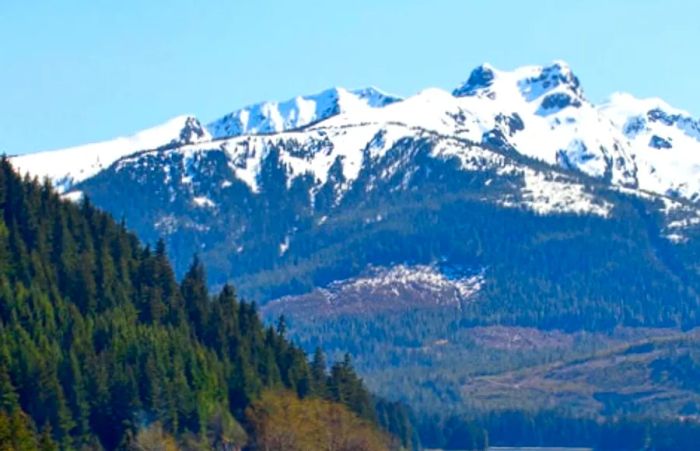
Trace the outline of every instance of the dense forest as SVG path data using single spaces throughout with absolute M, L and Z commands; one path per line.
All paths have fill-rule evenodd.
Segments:
M 48 184 L 18 177 L 5 157 L 0 162 L 0 400 L 0 449 L 155 449 L 223 449 L 359 449 L 374 450 L 416 446 L 408 411 L 403 406 L 372 397 L 347 358 L 328 366 L 320 350 L 309 360 L 302 350 L 287 339 L 283 317 L 273 327 L 262 324 L 254 304 L 239 300 L 233 287 L 226 285 L 215 295 L 208 291 L 204 266 L 196 257 L 181 281 L 177 281 L 161 241 L 153 249 L 140 243 L 125 227 L 91 205 L 87 198 L 78 205 L 61 200 Z
M 460 312 L 454 309 L 431 310 L 369 315 L 362 317 L 317 318 L 313 321 L 305 321 L 297 315 L 288 318 L 290 334 L 303 348 L 322 346 L 332 356 L 347 351 L 357 356 L 355 364 L 373 391 L 383 395 L 396 394 L 416 411 L 414 423 L 422 445 L 430 449 L 478 449 L 486 444 L 493 446 L 593 447 L 602 450 L 673 450 L 696 449 L 700 441 L 700 385 L 700 342 L 695 334 L 645 329 L 620 329 L 615 334 L 582 332 L 577 334 L 500 326 L 491 328 L 461 326 Z M 561 370 L 543 372 L 541 385 L 534 384 L 528 376 L 550 366 Z M 520 348 L 516 342 L 507 341 L 513 348 L 500 346 L 515 333 L 525 342 Z M 635 387 L 629 391 L 619 390 L 618 385 Z M 476 380 L 493 381 L 479 384 Z

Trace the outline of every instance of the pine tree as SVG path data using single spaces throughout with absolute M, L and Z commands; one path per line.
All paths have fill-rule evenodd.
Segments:
M 30 418 L 20 409 L 11 414 L 0 411 L 0 449 L 3 451 L 35 451 L 38 447 L 37 439 L 33 431 Z
M 314 353 L 311 364 L 312 392 L 317 397 L 325 398 L 328 394 L 328 383 L 326 373 L 326 363 L 325 356 L 321 348 L 317 347 Z
M 51 431 L 51 427 L 48 423 L 42 430 L 39 438 L 38 445 L 38 451 L 58 451 L 59 449 L 58 445 L 54 442 Z
M 8 368 L 6 360 L 0 356 L 0 411 L 3 411 L 9 414 L 13 413 L 19 409 L 19 397 L 10 379 L 7 368 Z
M 203 265 L 197 255 L 195 255 L 188 271 L 183 279 L 181 286 L 181 290 L 182 296 L 185 300 L 185 307 L 190 321 L 193 326 L 197 336 L 202 337 L 207 324 L 209 307 L 209 301 L 206 283 L 206 277 Z

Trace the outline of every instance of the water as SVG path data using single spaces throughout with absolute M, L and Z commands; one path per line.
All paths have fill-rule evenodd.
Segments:
M 489 447 L 486 451 L 593 451 L 593 448 L 571 447 Z M 448 450 L 431 449 L 425 451 L 448 451 Z M 469 451 L 467 450 L 449 450 L 449 451 Z
M 563 447 L 489 447 L 487 451 L 592 451 L 592 448 L 585 448 Z

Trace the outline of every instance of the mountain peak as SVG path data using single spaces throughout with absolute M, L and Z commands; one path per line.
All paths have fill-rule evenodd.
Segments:
M 106 141 L 87 144 L 64 149 L 46 151 L 14 157 L 13 164 L 22 171 L 30 172 L 34 175 L 50 178 L 59 192 L 67 192 L 76 184 L 93 176 L 121 158 L 140 151 L 176 147 L 182 145 L 193 144 L 211 140 L 211 136 L 194 115 L 180 115 L 156 126 L 143 130 L 135 134 Z
M 379 108 L 401 100 L 401 98 L 385 93 L 374 87 L 370 86 L 365 88 L 350 90 L 340 87 L 333 87 L 311 95 L 300 96 L 284 101 L 263 102 L 247 106 L 210 123 L 207 127 L 214 138 L 225 138 L 248 134 L 260 134 L 281 132 L 306 126 L 345 112 L 366 108 Z
M 183 115 L 172 119 L 161 126 L 161 127 L 174 130 L 172 139 L 168 142 L 159 147 L 169 147 L 181 145 L 192 144 L 211 140 L 210 134 L 196 117 L 192 115 Z
M 573 75 L 573 72 L 568 62 L 561 59 L 557 59 L 552 61 L 551 65 L 544 67 L 552 70 L 556 70 L 563 74 L 569 75 Z
M 468 79 L 451 93 L 456 97 L 462 97 L 475 95 L 480 91 L 486 89 L 492 85 L 494 80 L 496 77 L 496 69 L 488 63 L 485 63 L 472 70 Z
M 579 99 L 583 99 L 583 94 L 581 89 L 579 80 L 567 64 L 561 61 L 556 61 L 552 65 L 533 68 L 526 68 L 514 71 L 517 75 L 523 74 L 518 81 L 518 85 L 523 96 L 529 101 L 537 99 L 555 90 L 572 94 Z
M 403 100 L 402 97 L 388 93 L 372 85 L 363 88 L 351 90 L 351 92 L 361 98 L 367 100 L 369 106 L 376 107 L 382 107 L 395 102 Z
M 501 96 L 511 99 L 517 95 L 530 103 L 541 98 L 539 112 L 544 116 L 570 106 L 577 107 L 585 101 L 579 80 L 565 61 L 556 60 L 549 65 L 545 66 L 523 66 L 510 71 L 501 71 L 486 63 L 479 66 L 474 69 L 467 80 L 451 93 L 456 97 L 485 97 L 493 100 Z

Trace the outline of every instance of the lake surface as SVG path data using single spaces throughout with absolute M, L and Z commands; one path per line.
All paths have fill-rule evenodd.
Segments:
M 594 448 L 583 448 L 561 447 L 489 447 L 487 451 L 592 451 Z
M 486 451 L 593 451 L 593 448 L 577 447 L 489 447 Z M 451 450 L 429 449 L 425 450 L 428 451 L 463 451 L 461 450 Z

